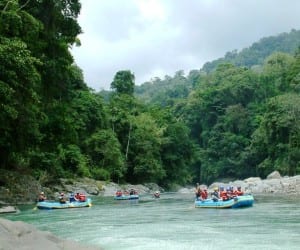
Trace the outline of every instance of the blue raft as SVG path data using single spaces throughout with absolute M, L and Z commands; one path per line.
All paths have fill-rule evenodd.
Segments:
M 198 208 L 232 208 L 249 207 L 253 205 L 254 201 L 254 199 L 252 195 L 241 195 L 243 196 L 238 196 L 229 200 L 225 201 L 222 200 L 214 201 L 212 199 L 200 200 L 195 200 L 195 207 Z
M 139 195 L 137 194 L 131 194 L 133 195 L 128 195 L 114 196 L 114 199 L 117 200 L 135 200 L 139 199 Z
M 90 207 L 92 206 L 92 202 L 90 198 L 87 198 L 86 201 L 75 201 L 63 203 L 58 202 L 54 201 L 46 201 L 38 202 L 37 204 L 37 208 L 42 209 L 60 209 L 75 208 Z

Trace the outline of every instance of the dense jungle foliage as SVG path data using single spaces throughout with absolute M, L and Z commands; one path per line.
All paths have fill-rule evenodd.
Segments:
M 286 175 L 300 174 L 300 50 L 278 52 L 276 47 L 267 53 L 267 57 L 257 61 L 253 67 L 224 60 L 214 66 L 213 70 L 192 70 L 186 78 L 183 71 L 176 72 L 174 77 L 156 78 L 151 82 L 135 87 L 135 77 L 130 70 L 119 70 L 112 78 L 111 91 L 105 95 L 90 89 L 84 81 L 82 71 L 74 62 L 71 52 L 72 46 L 81 45 L 77 37 L 82 32 L 77 20 L 81 7 L 80 0 L 0 0 L 0 169 L 28 173 L 45 182 L 55 181 L 57 177 L 85 176 L 101 180 L 136 183 L 155 182 L 165 187 L 190 183 L 197 181 L 209 183 L 219 178 L 242 178 L 250 176 L 265 176 L 275 169 Z M 299 31 L 293 30 L 283 36 L 290 36 L 291 44 L 299 46 Z M 271 43 L 288 48 L 280 42 L 281 35 Z M 259 41 L 255 48 L 267 49 Z M 248 48 L 247 53 L 256 58 Z M 166 86 L 165 91 L 157 91 Z M 150 91 L 158 93 L 154 97 Z

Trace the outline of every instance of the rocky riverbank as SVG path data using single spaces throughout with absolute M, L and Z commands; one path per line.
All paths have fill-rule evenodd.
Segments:
M 75 192 L 83 192 L 90 196 L 113 196 L 118 189 L 128 190 L 132 188 L 137 190 L 141 195 L 154 193 L 157 190 L 164 193 L 164 190 L 155 183 L 148 183 L 141 185 L 129 185 L 131 184 L 121 185 L 110 182 L 99 181 L 87 178 L 67 179 L 62 178 L 55 180 L 54 184 L 43 185 L 38 181 L 29 176 L 21 175 L 11 175 L 10 181 L 6 181 L 7 185 L 5 186 L 0 186 L 0 209 L 9 205 L 16 206 L 19 204 L 31 204 L 36 202 L 37 194 L 43 190 L 46 194 L 48 199 L 57 199 L 60 192 L 68 193 Z M 269 175 L 265 180 L 258 177 L 253 177 L 242 180 L 238 180 L 226 183 L 220 182 L 216 182 L 207 187 L 211 189 L 216 186 L 241 186 L 244 191 L 254 194 L 287 194 L 296 196 L 300 196 L 300 175 L 289 177 L 282 177 L 279 172 L 275 171 Z M 177 191 L 180 192 L 192 192 L 194 191 L 193 187 L 187 188 L 180 187 Z
M 295 176 L 291 177 L 286 176 L 282 177 L 278 171 L 275 171 L 268 175 L 266 179 L 262 179 L 258 177 L 252 177 L 242 180 L 238 180 L 231 182 L 214 182 L 207 188 L 211 191 L 214 187 L 225 186 L 223 187 L 231 186 L 235 187 L 240 186 L 245 192 L 250 193 L 254 195 L 269 194 L 278 194 L 285 195 L 300 196 L 300 175 Z M 178 191 L 181 192 L 194 192 L 194 188 L 183 188 Z M 204 183 L 202 186 L 206 186 Z
M 62 191 L 65 193 L 80 192 L 85 193 L 89 196 L 113 196 L 118 189 L 126 190 L 133 189 L 137 190 L 141 194 L 152 193 L 158 190 L 161 192 L 165 191 L 155 183 L 146 183 L 142 185 L 135 185 L 127 184 L 121 185 L 111 182 L 100 181 L 88 178 L 83 178 L 69 179 L 61 178 L 46 182 L 35 180 L 32 176 L 18 173 L 6 172 L 8 173 L 1 173 L 0 178 L 1 179 L 0 186 L 0 209 L 9 205 L 16 206 L 20 204 L 31 204 L 36 202 L 38 194 L 42 191 L 45 193 L 48 199 L 57 199 Z M 1 183 L 6 183 L 2 186 Z
M 100 250 L 100 248 L 80 244 L 74 241 L 67 240 L 61 239 L 49 232 L 41 231 L 35 229 L 32 225 L 24 223 L 19 221 L 15 222 L 8 220 L 0 218 L 0 250 L 16 250 L 14 249 L 23 250 L 39 250 L 43 249 L 52 250 Z

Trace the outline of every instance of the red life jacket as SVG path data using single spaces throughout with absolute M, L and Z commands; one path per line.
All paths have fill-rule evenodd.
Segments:
M 201 193 L 201 198 L 203 199 L 207 199 L 208 198 L 208 194 L 206 190 L 203 190 Z
M 244 192 L 240 190 L 237 190 L 236 193 L 236 195 L 240 196 L 244 194 Z
M 117 191 L 116 194 L 116 196 L 122 196 L 122 192 L 121 191 Z
M 79 201 L 83 202 L 86 201 L 86 196 L 83 194 L 79 194 Z

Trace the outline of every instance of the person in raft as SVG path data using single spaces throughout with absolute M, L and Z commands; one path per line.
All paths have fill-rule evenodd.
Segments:
M 60 194 L 59 200 L 60 204 L 61 202 L 62 204 L 67 202 L 67 198 L 63 192 Z
M 132 195 L 137 195 L 137 191 L 134 189 L 130 189 L 130 190 L 129 194 Z
M 75 194 L 73 193 L 71 193 L 69 197 L 69 201 L 72 202 L 78 201 L 78 199 L 77 199 Z
M 39 196 L 38 197 L 38 201 L 41 202 L 45 201 L 47 199 L 44 193 L 45 192 L 40 192 Z
M 201 193 L 202 191 L 200 186 L 199 183 L 197 183 L 195 189 L 195 193 L 196 199 L 200 198 L 201 197 Z
M 238 185 L 237 190 L 234 191 L 234 193 L 236 196 L 240 196 L 244 194 L 245 193 L 241 190 L 241 186 L 239 186 Z
M 211 195 L 212 200 L 214 201 L 218 201 L 220 197 L 219 194 L 218 187 L 215 187 L 213 193 Z
M 86 195 L 82 193 L 77 192 L 75 196 L 75 199 L 78 201 L 82 202 L 86 201 Z
M 118 190 L 116 193 L 117 198 L 118 197 L 121 197 L 123 194 L 121 190 Z
M 230 199 L 231 198 L 230 195 L 230 187 L 225 188 L 227 189 L 223 188 L 220 194 L 220 198 L 224 201 L 226 201 Z
M 201 190 L 200 199 L 202 200 L 206 200 L 208 198 L 208 194 L 206 186 L 205 188 L 203 188 L 202 192 Z
M 158 191 L 156 191 L 153 196 L 155 197 L 153 198 L 160 198 L 160 192 Z

